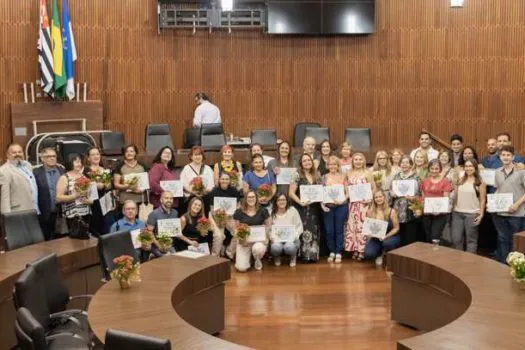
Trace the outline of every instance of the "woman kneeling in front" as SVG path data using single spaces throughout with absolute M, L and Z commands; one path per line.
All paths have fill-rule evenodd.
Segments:
M 251 258 L 252 254 L 255 261 L 254 266 L 256 270 L 261 270 L 263 266 L 261 258 L 262 259 L 267 249 L 268 242 L 267 233 L 270 225 L 269 214 L 267 210 L 260 205 L 255 191 L 249 190 L 246 195 L 241 208 L 237 209 L 233 217 L 237 224 L 244 224 L 253 227 L 253 226 L 264 227 L 266 233 L 264 241 L 259 241 L 255 242 L 251 241 L 249 237 L 245 239 L 237 239 L 235 263 L 235 267 L 238 271 L 243 272 L 247 271 L 251 266 Z M 237 236 L 237 226 L 235 229 L 235 236 Z
M 396 210 L 389 207 L 384 194 L 380 189 L 374 193 L 373 200 L 371 207 L 366 214 L 368 218 L 387 221 L 388 225 L 386 231 L 386 235 L 382 238 L 370 237 L 366 243 L 364 255 L 366 260 L 371 260 L 375 259 L 376 266 L 382 266 L 383 262 L 383 253 L 390 251 L 399 247 L 401 242 L 398 234 L 399 226 L 398 216 Z
M 296 265 L 297 252 L 300 246 L 299 238 L 303 231 L 303 226 L 300 215 L 295 207 L 291 206 L 290 200 L 288 198 L 285 194 L 279 194 L 275 199 L 273 204 L 271 220 L 272 227 L 272 231 L 270 236 L 271 240 L 271 253 L 274 257 L 274 262 L 276 266 L 281 266 L 281 255 L 285 255 L 290 256 L 290 267 L 295 267 Z M 283 237 L 279 235 L 279 226 L 286 226 L 290 228 L 293 227 L 293 238 L 289 237 Z
M 194 197 L 189 201 L 188 210 L 180 219 L 182 231 L 182 235 L 176 237 L 178 238 L 175 242 L 175 247 L 176 251 L 187 250 L 189 246 L 197 248 L 202 243 L 207 243 L 209 246 L 212 237 L 206 229 L 201 229 L 199 226 L 199 219 L 205 218 L 204 211 L 204 205 L 203 200 L 199 197 Z

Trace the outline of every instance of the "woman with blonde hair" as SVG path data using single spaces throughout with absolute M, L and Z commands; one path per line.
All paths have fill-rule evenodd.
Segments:
M 395 148 L 391 151 L 390 158 L 390 159 L 394 173 L 398 173 L 400 170 L 400 164 L 401 160 L 404 155 L 404 152 L 399 148 Z
M 342 143 L 339 150 L 340 156 L 340 163 L 341 171 L 343 174 L 347 174 L 352 168 L 352 146 L 349 142 L 345 142 L 343 143 Z
M 390 205 L 391 201 L 389 191 L 393 179 L 395 175 L 395 173 L 392 169 L 388 153 L 383 150 L 381 150 L 376 153 L 376 155 L 373 166 L 370 170 L 372 171 L 375 184 L 377 188 L 385 192 L 386 202 Z
M 352 253 L 352 258 L 360 260 L 364 259 L 364 252 L 366 243 L 366 239 L 362 233 L 363 225 L 370 201 L 353 201 L 350 196 L 349 212 L 345 235 L 345 250 Z M 366 167 L 366 159 L 363 153 L 355 153 L 352 158 L 352 169 L 347 175 L 348 186 L 360 184 L 370 183 L 372 188 L 372 193 L 375 192 L 376 188 L 371 172 Z
M 416 174 L 419 178 L 421 180 L 425 179 L 428 175 L 428 161 L 429 163 L 428 155 L 426 151 L 420 149 L 415 152 L 414 157 L 414 162 L 413 169 Z

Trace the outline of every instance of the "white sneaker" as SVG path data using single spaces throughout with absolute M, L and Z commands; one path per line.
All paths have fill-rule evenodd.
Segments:
M 275 266 L 280 266 L 281 264 L 281 257 L 279 256 L 275 256 L 274 258 L 274 262 Z
M 254 268 L 257 270 L 262 270 L 263 266 L 263 264 L 261 260 L 260 259 L 256 259 L 254 264 Z
M 293 256 L 291 256 L 290 261 L 289 267 L 290 265 L 290 267 L 294 267 L 296 266 L 296 262 L 297 256 L 295 255 Z
M 336 254 L 335 257 L 335 263 L 337 264 L 341 263 L 342 259 L 342 255 L 340 254 Z
M 375 260 L 375 262 L 376 266 L 381 267 L 382 267 L 383 263 L 383 255 L 378 256 Z
M 335 257 L 335 253 L 330 253 L 330 254 L 327 260 L 329 264 L 330 263 L 334 262 Z

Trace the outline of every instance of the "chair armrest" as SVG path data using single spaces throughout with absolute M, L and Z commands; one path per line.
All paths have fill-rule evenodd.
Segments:
M 70 296 L 69 300 L 83 299 L 87 299 L 91 300 L 93 296 L 92 294 L 79 294 L 81 295 Z
M 79 313 L 73 311 L 77 311 L 77 310 L 71 310 L 74 312 L 72 312 L 64 311 L 55 313 L 50 315 L 51 322 L 52 321 L 56 321 L 60 322 L 64 319 L 65 319 L 72 322 L 76 325 L 81 329 L 83 329 L 81 322 L 75 318 L 70 314 L 75 313 Z M 79 311 L 81 311 L 82 310 L 78 310 Z
M 92 346 L 91 342 L 85 339 L 80 335 L 72 332 L 63 332 L 61 333 L 55 333 L 51 335 L 46 336 L 46 340 L 47 342 L 61 338 L 72 338 L 77 339 L 82 342 L 86 344 L 89 350 L 90 348 L 91 350 Z

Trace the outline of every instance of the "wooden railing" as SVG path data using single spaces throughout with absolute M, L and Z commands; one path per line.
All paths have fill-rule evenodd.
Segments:
M 451 148 L 450 144 L 440 138 L 431 132 L 426 129 L 422 129 L 422 132 L 428 133 L 433 141 L 434 141 L 438 144 L 443 148 L 450 150 Z M 436 148 L 438 147 L 433 147 Z

